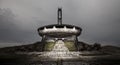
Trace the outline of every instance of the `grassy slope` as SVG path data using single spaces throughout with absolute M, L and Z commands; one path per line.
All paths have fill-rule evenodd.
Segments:
M 75 51 L 76 49 L 74 42 L 68 41 L 66 43 L 65 41 L 65 46 L 71 51 Z
M 74 42 L 69 41 L 65 41 L 65 46 L 71 51 L 75 51 L 76 49 L 75 44 L 74 46 Z M 44 51 L 51 51 L 53 48 L 55 44 L 55 42 L 47 42 L 44 49 L 46 50 Z
M 51 51 L 53 48 L 55 44 L 55 42 L 47 42 L 44 49 L 46 50 L 44 51 Z

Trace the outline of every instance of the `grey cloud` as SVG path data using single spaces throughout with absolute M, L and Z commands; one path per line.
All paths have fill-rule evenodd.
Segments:
M 53 24 L 57 22 L 57 9 L 60 5 L 63 9 L 63 23 L 73 24 L 79 26 L 83 28 L 82 35 L 78 38 L 86 42 L 90 42 L 92 43 L 97 42 L 101 43 L 106 44 L 120 45 L 120 29 L 119 31 L 120 25 L 120 1 L 118 0 L 103 0 L 105 1 L 97 0 L 57 0 L 17 0 L 0 0 L 0 7 L 4 12 L 7 11 L 3 9 L 7 9 L 8 10 L 7 13 L 1 14 L 1 10 L 0 13 L 0 29 L 2 30 L 0 33 L 0 41 L 7 42 L 11 41 L 18 42 L 26 42 L 26 41 L 30 42 L 34 42 L 40 40 L 40 38 L 38 34 L 37 33 L 37 28 L 44 25 Z

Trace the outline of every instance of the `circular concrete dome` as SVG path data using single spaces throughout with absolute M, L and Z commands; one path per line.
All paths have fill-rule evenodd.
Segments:
M 82 29 L 79 27 L 73 25 L 63 24 L 61 25 L 55 24 L 51 25 L 49 25 L 38 28 L 38 32 L 40 36 L 47 35 L 49 36 L 60 37 L 66 36 L 75 35 L 79 36 L 81 33 Z

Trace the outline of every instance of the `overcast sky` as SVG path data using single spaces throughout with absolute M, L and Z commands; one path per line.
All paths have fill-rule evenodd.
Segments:
M 57 9 L 58 7 L 62 7 L 63 11 L 63 23 L 68 24 L 79 26 L 83 29 L 81 36 L 79 36 L 79 40 L 82 41 L 92 44 L 96 42 L 101 43 L 102 45 L 106 44 L 109 45 L 113 44 L 112 45 L 120 46 L 120 0 L 0 0 L 0 47 L 16 45 L 27 44 L 32 43 L 38 41 L 42 40 L 41 39 L 38 34 L 37 29 L 42 26 L 44 25 L 53 24 L 57 23 Z

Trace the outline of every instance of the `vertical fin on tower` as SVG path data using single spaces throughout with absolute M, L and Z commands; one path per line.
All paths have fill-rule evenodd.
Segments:
M 58 8 L 58 25 L 62 25 L 62 8 Z

